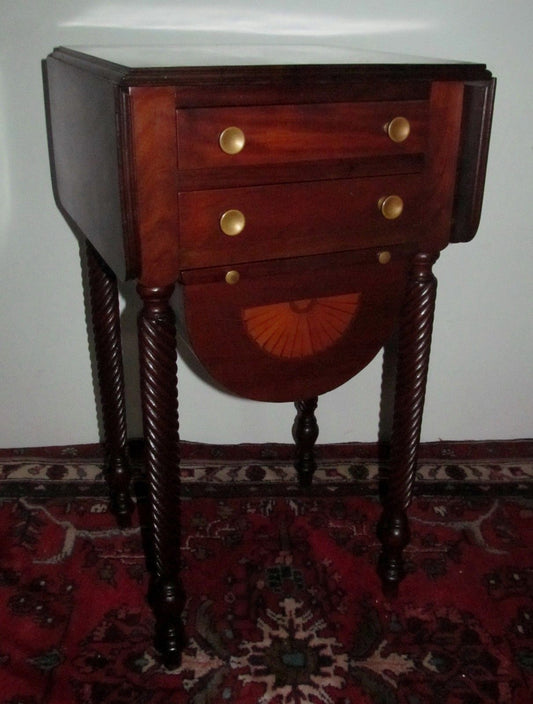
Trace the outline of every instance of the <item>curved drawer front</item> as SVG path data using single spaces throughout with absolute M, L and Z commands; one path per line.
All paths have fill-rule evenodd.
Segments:
M 391 102 L 377 102 L 287 105 L 271 105 L 252 107 L 206 108 L 177 110 L 178 147 L 178 163 L 180 170 L 266 164 L 327 159 L 349 159 L 370 156 L 425 153 L 428 128 L 428 103 L 424 101 L 397 101 Z M 234 129 L 225 144 L 228 128 Z M 402 117 L 409 125 L 393 120 Z
M 390 247 L 385 258 L 379 249 L 244 265 L 234 270 L 223 267 L 185 272 L 181 295 L 182 310 L 178 318 L 186 323 L 182 335 L 207 375 L 227 390 L 244 397 L 268 401 L 289 401 L 323 393 L 341 385 L 371 361 L 391 334 L 404 293 L 409 255 L 407 247 Z
M 181 265 L 183 269 L 276 258 L 308 255 L 416 240 L 421 227 L 420 218 L 424 196 L 424 182 L 420 175 L 406 175 L 401 177 L 379 177 L 367 179 L 353 179 L 181 193 L 179 197 Z M 383 200 L 391 195 L 401 199 L 401 212 L 383 213 Z M 228 219 L 230 223 L 229 234 L 225 232 Z

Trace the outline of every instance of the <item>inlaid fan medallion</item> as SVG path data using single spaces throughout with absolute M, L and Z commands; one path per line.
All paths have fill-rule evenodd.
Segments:
M 285 358 L 300 358 L 313 355 L 330 347 L 341 338 L 356 315 L 360 305 L 361 293 L 353 293 L 334 296 L 296 300 L 247 308 L 243 310 L 242 315 L 248 334 L 263 350 L 275 356 Z

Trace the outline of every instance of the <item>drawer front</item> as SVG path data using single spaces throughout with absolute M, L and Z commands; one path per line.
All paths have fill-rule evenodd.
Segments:
M 345 159 L 373 156 L 420 153 L 426 151 L 428 116 L 428 103 L 424 101 L 383 102 L 266 106 L 238 108 L 206 108 L 177 110 L 178 147 L 178 165 L 181 170 L 305 161 Z
M 179 193 L 180 241 L 181 268 L 185 269 L 350 250 L 417 240 L 420 233 L 424 188 L 423 178 L 417 174 L 400 177 L 379 177 L 367 179 L 354 179 Z

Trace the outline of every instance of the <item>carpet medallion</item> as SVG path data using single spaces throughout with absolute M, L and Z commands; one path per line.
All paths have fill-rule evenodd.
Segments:
M 533 682 L 533 562 L 531 552 L 533 505 L 527 493 L 481 490 L 477 493 L 417 495 L 411 510 L 412 541 L 406 552 L 407 574 L 397 600 L 384 599 L 375 570 L 379 546 L 375 533 L 381 505 L 375 496 L 323 490 L 322 495 L 288 491 L 281 496 L 279 475 L 273 493 L 259 483 L 247 493 L 226 484 L 213 496 L 213 483 L 191 492 L 181 501 L 183 584 L 188 596 L 184 617 L 189 642 L 180 668 L 170 672 L 160 665 L 151 643 L 153 619 L 145 600 L 147 583 L 138 518 L 130 530 L 117 530 L 102 495 L 88 495 L 82 476 L 78 478 L 80 492 L 54 492 L 48 487 L 2 498 L 0 505 L 0 703 L 5 704 L 223 704 L 484 704 L 488 703 L 529 704 Z M 269 470 L 259 464 L 238 467 L 228 462 L 225 472 L 256 476 Z M 520 481 L 528 485 L 527 468 Z M 35 465 L 37 475 L 46 463 Z

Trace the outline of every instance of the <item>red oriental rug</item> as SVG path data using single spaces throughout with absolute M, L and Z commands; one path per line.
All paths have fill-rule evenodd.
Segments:
M 425 704 L 530 704 L 533 685 L 533 501 L 533 461 L 525 456 L 512 460 L 446 457 L 425 458 L 420 462 L 418 492 L 411 510 L 412 541 L 406 552 L 408 572 L 396 601 L 383 598 L 375 569 L 379 546 L 375 534 L 380 508 L 376 490 L 379 464 L 371 459 L 322 458 L 313 490 L 305 493 L 294 484 L 291 465 L 272 447 L 260 461 L 217 450 L 215 458 L 198 458 L 192 448 L 183 465 L 182 538 L 183 579 L 188 598 L 184 618 L 190 641 L 180 668 L 169 672 L 159 665 L 152 643 L 152 615 L 145 601 L 147 583 L 138 518 L 130 530 L 118 530 L 107 510 L 100 458 L 76 455 L 36 457 L 28 453 L 0 457 L 0 703 L 5 704 Z

